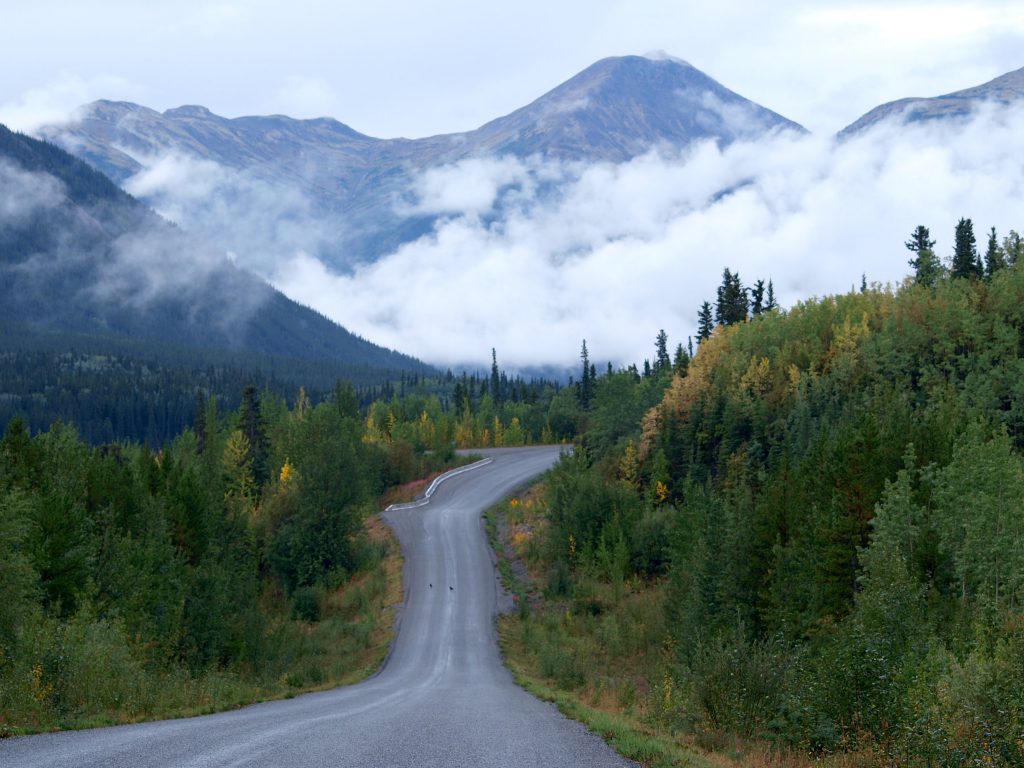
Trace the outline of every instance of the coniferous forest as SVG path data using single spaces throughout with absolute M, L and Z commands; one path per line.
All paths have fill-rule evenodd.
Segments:
M 525 684 L 613 736 L 621 726 L 645 734 L 630 753 L 648 765 L 676 765 L 678 752 L 730 752 L 738 765 L 766 752 L 778 761 L 900 765 L 1020 765 L 1024 760 L 1024 268 L 1019 236 L 989 234 L 986 253 L 979 253 L 969 218 L 956 226 L 956 253 L 944 263 L 923 225 L 907 241 L 912 274 L 898 287 L 863 284 L 847 293 L 779 308 L 770 279 L 746 286 L 727 268 L 715 298 L 698 309 L 696 343 L 672 345 L 663 330 L 642 366 L 598 368 L 583 341 L 578 375 L 566 386 L 505 375 L 493 355 L 491 374 L 418 378 L 358 390 L 346 383 L 316 394 L 241 386 L 234 401 L 204 394 L 200 385 L 176 406 L 188 424 L 167 438 L 83 440 L 76 426 L 8 420 L 0 451 L 0 728 L 15 731 L 158 715 L 175 710 L 177 700 L 238 701 L 338 681 L 352 670 L 325 649 L 329 644 L 351 658 L 371 645 L 386 588 L 387 539 L 372 530 L 371 513 L 382 492 L 451 463 L 454 449 L 575 440 L 577 447 L 540 485 L 491 514 L 493 539 L 503 559 L 524 561 L 525 571 L 505 567 L 520 608 L 499 627 L 509 663 Z

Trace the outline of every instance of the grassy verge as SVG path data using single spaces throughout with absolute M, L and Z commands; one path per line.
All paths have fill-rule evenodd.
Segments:
M 845 768 L 878 764 L 870 755 L 839 755 L 820 760 L 807 755 L 780 751 L 771 744 L 677 726 L 685 720 L 686 703 L 675 689 L 670 670 L 672 651 L 664 644 L 665 585 L 658 581 L 605 582 L 592 575 L 576 573 L 569 582 L 550 572 L 544 562 L 543 543 L 546 524 L 542 485 L 487 510 L 485 523 L 505 586 L 513 595 L 518 609 L 498 619 L 499 638 L 506 662 L 519 684 L 537 697 L 553 703 L 567 716 L 583 723 L 625 757 L 654 768 L 718 766 L 722 768 L 808 768 L 812 765 Z
M 587 643 L 585 636 L 568 631 L 574 622 L 573 607 L 568 601 L 543 599 L 539 544 L 545 524 L 540 485 L 533 488 L 486 511 L 485 523 L 505 587 L 513 595 L 518 610 L 499 619 L 499 639 L 507 663 L 519 684 L 534 695 L 557 706 L 567 716 L 583 723 L 622 755 L 651 767 L 683 766 L 705 768 L 712 764 L 686 745 L 646 721 L 647 703 L 637 696 L 636 674 L 609 658 L 597 659 L 596 646 Z M 623 650 L 617 643 L 605 648 L 612 653 Z
M 0 737 L 54 730 L 87 728 L 149 720 L 192 716 L 231 709 L 261 701 L 293 697 L 297 694 L 355 683 L 377 672 L 386 657 L 392 641 L 395 608 L 402 600 L 402 557 L 392 533 L 376 514 L 365 521 L 366 536 L 374 545 L 379 558 L 369 567 L 337 587 L 317 594 L 318 621 L 304 621 L 292 618 L 292 603 L 284 595 L 267 593 L 263 596 L 264 649 L 259 671 L 248 669 L 212 669 L 194 673 L 178 665 L 158 670 L 144 668 L 129 657 L 113 658 L 102 652 L 104 639 L 92 625 L 84 642 L 70 646 L 74 658 L 74 679 L 66 689 L 71 693 L 89 687 L 91 698 L 79 700 L 67 694 L 57 717 L 53 713 L 53 690 L 41 688 L 35 679 L 5 681 L 24 690 L 10 699 L 27 702 L 21 711 L 0 711 Z M 109 686 L 111 694 L 97 698 L 96 687 Z M 117 640 L 115 627 L 110 627 L 111 637 Z

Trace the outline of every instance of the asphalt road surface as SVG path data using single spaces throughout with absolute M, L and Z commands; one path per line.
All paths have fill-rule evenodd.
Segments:
M 394 509 L 385 514 L 399 537 L 405 558 L 405 599 L 392 652 L 380 673 L 360 684 L 202 717 L 0 740 L 0 768 L 95 766 L 196 768 L 208 766 L 324 767 L 331 766 L 458 767 L 583 766 L 596 768 L 631 765 L 580 725 L 517 687 L 501 660 L 492 619 L 502 594 L 479 513 L 555 463 L 559 452 L 556 447 L 488 451 L 494 462 L 452 477 L 438 485 L 428 505 L 413 509 Z

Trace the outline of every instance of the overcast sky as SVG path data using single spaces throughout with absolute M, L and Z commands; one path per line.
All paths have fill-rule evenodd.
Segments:
M 930 96 L 973 85 L 1024 65 L 1024 4 L 1017 2 L 848 2 L 693 0 L 520 0 L 514 3 L 486 3 L 479 0 L 437 0 L 427 3 L 404 0 L 144 0 L 0 0 L 0 120 L 23 130 L 60 117 L 79 104 L 98 98 L 131 100 L 159 109 L 197 102 L 224 116 L 282 113 L 297 117 L 332 116 L 369 135 L 415 137 L 470 129 L 522 106 L 602 57 L 660 50 L 684 59 L 732 89 L 820 133 L 833 133 L 879 103 L 909 95 Z

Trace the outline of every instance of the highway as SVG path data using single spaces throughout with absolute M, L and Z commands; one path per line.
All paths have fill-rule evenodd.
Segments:
M 347 766 L 517 768 L 523 766 L 584 766 L 591 768 L 631 765 L 583 727 L 517 687 L 501 660 L 493 621 L 502 593 L 481 519 L 481 512 L 557 462 L 559 448 L 529 448 L 484 451 L 493 461 L 440 482 L 426 506 L 389 510 L 384 516 L 399 538 L 405 559 L 405 597 L 392 650 L 380 673 L 359 684 L 201 717 L 0 740 L 0 767 L 11 768 L 90 766 L 199 768 L 208 766 L 309 767 Z

